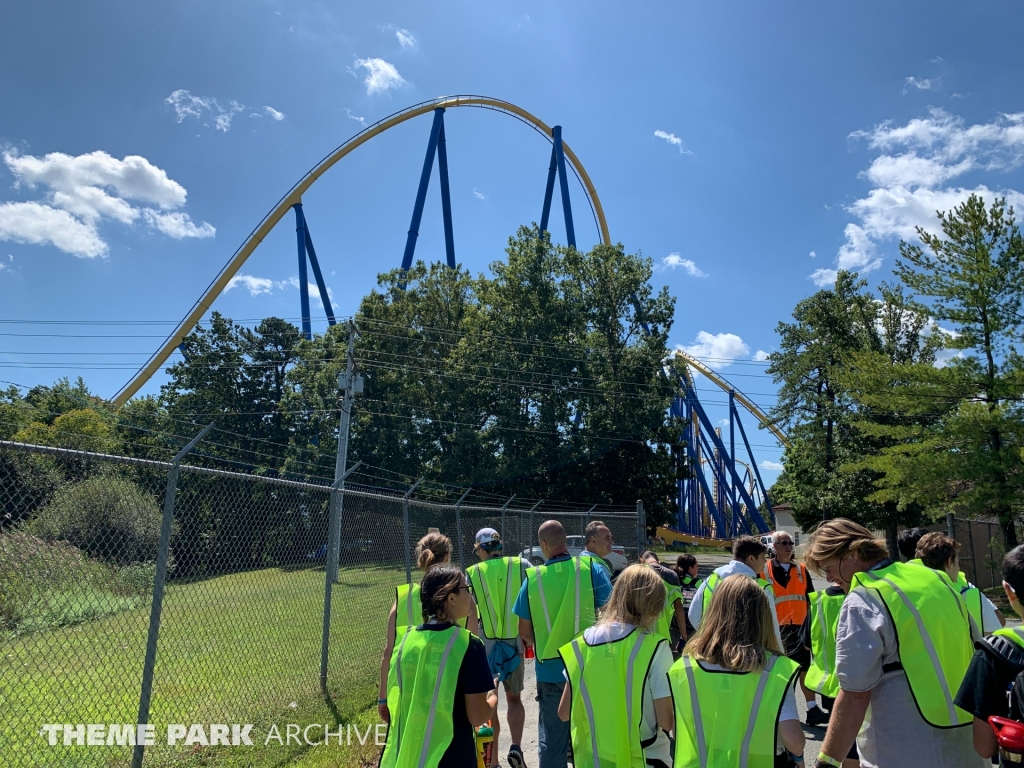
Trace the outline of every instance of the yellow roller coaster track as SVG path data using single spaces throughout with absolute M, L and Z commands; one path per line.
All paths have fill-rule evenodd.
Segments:
M 529 112 L 509 102 L 484 96 L 460 95 L 435 99 L 412 106 L 370 125 L 333 151 L 304 176 L 264 218 L 233 255 L 188 314 L 168 337 L 160 348 L 122 389 L 117 392 L 112 402 L 119 407 L 132 397 L 163 365 L 205 314 L 248 258 L 294 204 L 302 202 L 302 195 L 328 170 L 344 157 L 373 138 L 402 123 L 440 108 L 472 107 L 489 109 L 513 116 L 532 126 L 551 141 L 552 128 Z M 595 218 L 603 244 L 611 244 L 607 221 L 595 188 L 589 176 L 577 157 L 567 144 L 563 143 L 564 156 L 582 184 Z
M 790 441 L 786 435 L 758 406 L 736 389 L 727 381 L 698 359 L 678 349 L 675 354 L 680 359 L 695 370 L 699 372 L 720 388 L 727 392 L 731 391 L 735 394 L 736 401 L 755 417 L 762 426 L 769 430 L 784 446 L 789 447 Z

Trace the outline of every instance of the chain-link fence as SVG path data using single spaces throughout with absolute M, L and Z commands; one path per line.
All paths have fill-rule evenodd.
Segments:
M 561 520 L 575 554 L 587 523 L 600 517 L 613 532 L 616 548 L 609 557 L 616 568 L 635 560 L 646 539 L 642 509 L 567 510 L 554 503 L 493 506 L 427 503 L 407 494 L 330 486 L 179 464 L 187 449 L 169 463 L 0 441 L 0 764 L 10 767 L 172 765 L 186 755 L 205 766 L 219 763 L 214 727 L 221 727 L 219 744 L 244 744 L 247 734 L 258 746 L 277 724 L 306 721 L 334 728 L 373 706 L 387 614 L 398 584 L 419 579 L 414 560 L 414 544 L 432 528 L 447 534 L 455 544 L 454 561 L 464 567 L 475 561 L 474 538 L 480 527 L 502 531 L 506 554 L 538 560 L 536 529 L 545 519 Z M 248 752 L 246 765 L 280 765 L 286 755 Z M 205 724 L 203 738 L 190 738 L 189 724 Z M 153 744 L 139 748 L 149 732 Z M 339 568 L 324 567 L 336 556 Z
M 960 568 L 970 582 L 982 589 L 1000 586 L 1002 582 L 1002 563 L 1005 552 L 1002 528 L 997 520 L 976 519 L 972 520 L 954 518 L 953 537 L 962 545 L 959 554 Z M 947 526 L 937 525 L 933 529 L 946 531 Z

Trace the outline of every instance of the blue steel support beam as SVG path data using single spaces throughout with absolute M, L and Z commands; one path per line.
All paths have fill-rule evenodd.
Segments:
M 553 126 L 554 147 L 556 156 L 563 210 L 565 221 L 567 244 L 573 248 L 577 248 L 573 222 L 567 175 L 565 163 L 561 131 L 561 126 Z
M 440 107 L 434 110 L 434 117 L 414 207 L 401 267 L 404 273 L 410 268 L 413 260 L 416 244 L 435 154 L 437 148 L 438 138 L 443 121 L 444 109 Z
M 555 145 L 553 143 L 548 175 L 546 183 L 544 200 L 540 225 L 540 233 L 548 230 L 550 211 L 553 196 L 554 186 L 557 170 L 557 157 Z
M 445 241 L 448 268 L 455 269 L 456 265 L 449 181 L 444 123 L 442 110 L 441 123 L 437 141 L 437 152 Z
M 691 392 L 688 396 L 696 410 L 699 420 L 704 426 L 704 431 L 708 433 L 708 439 L 724 454 L 725 450 L 721 440 L 714 433 L 714 427 L 696 398 L 696 392 Z M 745 488 L 740 487 L 740 501 L 747 505 L 747 508 L 750 512 L 750 516 L 761 533 L 768 533 L 768 527 L 757 511 L 752 499 Z M 739 482 L 739 478 L 734 465 L 728 468 L 732 476 Z
M 772 521 L 773 530 L 777 525 L 777 520 L 759 470 L 753 456 L 751 447 L 737 413 L 737 423 L 739 426 L 740 434 L 745 445 L 752 469 L 758 485 L 764 498 L 766 507 Z M 756 517 L 760 520 L 760 514 Z
M 333 308 L 314 248 L 309 232 L 308 225 L 304 218 L 303 214 L 305 237 L 305 247 L 318 289 L 325 311 L 329 326 L 336 326 L 336 319 L 333 312 Z
M 298 275 L 300 295 L 301 325 L 303 337 L 308 340 L 312 339 L 306 259 L 306 242 L 305 223 L 301 203 L 295 203 L 293 207 L 296 218 L 296 225 L 299 275 Z
M 708 510 L 718 526 L 719 530 L 724 530 L 725 526 L 719 513 L 713 502 L 713 495 L 709 487 L 702 471 L 697 470 L 695 474 L 696 479 L 702 489 L 708 506 Z M 687 449 L 691 459 L 691 463 L 699 468 L 699 457 L 693 443 L 687 443 Z
M 730 417 L 729 421 L 730 437 L 730 443 L 729 462 L 735 468 L 736 455 L 735 434 L 735 423 L 736 419 L 735 404 L 735 391 L 730 388 L 729 395 L 729 409 Z M 730 497 L 730 503 L 734 510 L 738 510 L 736 483 L 734 476 L 730 485 L 731 490 Z

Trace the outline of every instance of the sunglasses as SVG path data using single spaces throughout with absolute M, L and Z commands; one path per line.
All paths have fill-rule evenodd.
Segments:
M 780 542 L 775 546 L 782 547 L 793 547 L 795 543 L 791 542 Z

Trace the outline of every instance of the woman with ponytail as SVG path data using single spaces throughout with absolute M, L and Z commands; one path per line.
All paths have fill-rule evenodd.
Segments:
M 385 697 L 388 669 L 397 636 L 420 623 L 421 603 L 420 594 L 421 584 L 399 584 L 396 588 L 396 597 L 388 616 L 386 627 L 386 639 L 380 667 L 380 680 L 378 702 L 378 709 L 382 718 L 387 719 Z M 452 543 L 447 536 L 438 532 L 431 532 L 419 540 L 416 547 L 415 555 L 418 568 L 426 574 L 438 567 L 448 565 L 451 559 Z M 470 595 L 472 610 L 458 619 L 460 626 L 479 636 L 479 630 L 474 599 Z
M 437 564 L 424 575 L 418 594 L 422 623 L 403 632 L 388 660 L 387 674 L 381 714 L 390 727 L 380 765 L 384 768 L 413 764 L 434 768 L 461 768 L 476 765 L 476 749 L 473 728 L 487 721 L 498 701 L 483 642 L 457 623 L 475 610 L 466 578 L 458 568 L 445 564 Z

